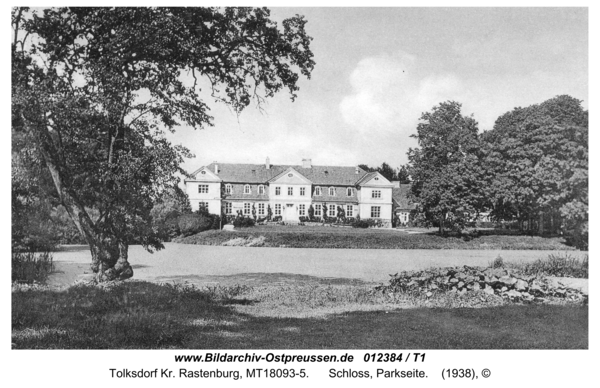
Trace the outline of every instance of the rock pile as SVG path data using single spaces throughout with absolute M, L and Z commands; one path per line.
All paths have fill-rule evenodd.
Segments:
M 554 281 L 542 276 L 528 276 L 512 272 L 505 268 L 484 268 L 464 266 L 464 267 L 443 268 L 420 271 L 404 272 L 392 276 L 388 285 L 378 286 L 379 290 L 385 292 L 405 292 L 423 294 L 430 298 L 434 293 L 445 292 L 464 294 L 477 291 L 500 296 L 511 301 L 520 302 L 544 302 L 549 298 L 563 298 L 573 300 L 581 300 L 587 297 L 581 291 L 567 287 L 558 282 Z

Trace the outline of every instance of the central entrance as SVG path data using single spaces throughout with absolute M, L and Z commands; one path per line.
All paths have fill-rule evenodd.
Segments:
M 284 210 L 283 215 L 283 219 L 284 221 L 293 222 L 298 222 L 299 218 L 297 212 L 296 206 L 293 204 L 287 203 L 289 204 L 284 204 L 283 209 Z

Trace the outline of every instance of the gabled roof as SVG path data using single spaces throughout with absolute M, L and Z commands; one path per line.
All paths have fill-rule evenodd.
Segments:
M 410 190 L 411 186 L 410 184 L 399 184 L 399 187 L 394 187 L 392 190 L 392 196 L 395 207 L 403 209 L 413 209 L 417 206 L 411 202 L 408 197 L 408 194 Z
M 300 165 L 271 165 L 270 169 L 266 169 L 265 164 L 243 164 L 223 163 L 212 163 L 206 166 L 210 171 L 215 171 L 215 164 L 218 166 L 218 175 L 224 182 L 239 183 L 265 183 L 290 168 L 295 170 L 315 185 L 325 186 L 329 185 L 342 186 L 353 186 L 367 173 L 359 167 L 319 166 L 314 165 L 310 168 L 305 168 Z
M 375 177 L 379 177 L 381 178 L 386 182 L 388 182 L 388 184 L 381 184 L 382 187 L 391 187 L 392 183 L 386 178 L 378 172 L 374 171 L 375 172 L 371 172 L 367 173 L 360 179 L 355 183 L 358 185 L 363 185 L 369 182 L 373 179 L 378 179 Z
M 300 180 L 305 181 L 309 179 L 305 177 L 293 167 L 289 167 L 281 172 L 281 173 L 270 179 L 269 182 L 272 183 L 278 180 L 282 177 L 287 174 L 293 174 L 294 172 L 298 175 Z

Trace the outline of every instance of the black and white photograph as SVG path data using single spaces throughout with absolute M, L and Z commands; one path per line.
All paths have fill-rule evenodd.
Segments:
M 79 386 L 92 376 L 99 384 L 240 386 L 328 384 L 439 386 L 449 381 L 497 386 L 555 382 L 593 386 L 589 270 L 590 236 L 589 171 L 590 61 L 593 42 L 590 4 L 512 4 L 508 7 L 367 5 L 305 6 L 217 6 L 199 3 L 182 6 L 11 6 L 10 144 L 11 166 L 11 243 L 10 344 L 6 344 L 11 379 Z

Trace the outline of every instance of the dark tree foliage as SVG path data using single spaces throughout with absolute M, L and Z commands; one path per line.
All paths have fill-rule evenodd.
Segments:
M 134 275 L 127 258 L 129 244 L 137 241 L 149 250 L 162 248 L 161 236 L 153 229 L 151 211 L 164 191 L 178 184 L 177 174 L 184 174 L 179 164 L 189 153 L 184 147 L 171 145 L 164 136 L 164 130 L 173 130 L 181 124 L 201 128 L 213 124 L 206 98 L 226 103 L 238 114 L 253 101 L 260 106 L 265 99 L 286 88 L 295 99 L 300 75 L 309 77 L 314 65 L 309 38 L 305 31 L 306 22 L 301 15 L 284 20 L 281 29 L 270 19 L 269 9 L 233 8 L 53 8 L 38 12 L 16 7 L 12 13 L 12 132 L 23 141 L 19 151 L 23 168 L 43 167 L 42 175 L 51 180 L 53 193 L 41 186 L 46 197 L 54 196 L 65 209 L 90 248 L 92 255 L 92 267 L 99 281 L 128 278 Z
M 492 207 L 492 214 L 496 219 L 527 221 L 528 227 L 536 220 L 540 232 L 544 232 L 544 226 L 548 224 L 553 233 L 562 226 L 562 230 L 570 235 L 584 236 L 583 240 L 587 240 L 588 200 L 588 112 L 581 107 L 581 101 L 563 94 L 540 104 L 522 108 L 516 108 L 498 118 L 493 129 L 484 134 L 483 138 L 486 155 L 486 166 L 490 180 L 486 191 Z
M 371 168 L 367 165 L 363 164 L 359 164 L 358 166 L 367 172 L 378 172 L 388 180 L 393 181 L 399 180 L 398 170 L 393 168 L 384 161 L 380 167 Z
M 483 156 L 480 147 L 477 123 L 473 118 L 461 115 L 461 104 L 449 100 L 440 104 L 421 116 L 421 121 L 418 125 L 416 137 L 420 148 L 410 149 L 408 155 L 410 166 L 409 171 L 412 181 L 410 196 L 413 202 L 419 205 L 421 220 L 428 224 L 438 224 L 440 233 L 443 233 L 446 224 L 456 229 L 462 229 L 474 215 L 478 214 L 484 206 L 485 200 L 482 188 L 484 173 L 480 163 Z

